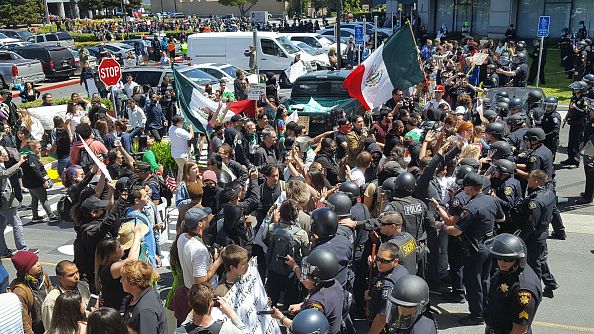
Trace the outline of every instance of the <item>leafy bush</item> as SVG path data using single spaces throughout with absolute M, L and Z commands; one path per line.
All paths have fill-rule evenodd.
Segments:
M 40 107 L 43 101 L 39 99 L 35 101 L 18 104 L 18 107 L 27 109 L 29 108 L 33 108 Z M 55 105 L 62 105 L 66 104 L 70 102 L 70 98 L 57 98 L 53 100 Z M 112 101 L 109 99 L 103 98 L 101 100 L 108 110 L 112 110 L 113 108 Z
M 174 159 L 171 154 L 171 146 L 169 141 L 163 141 L 159 142 L 154 142 L 150 149 L 154 152 L 158 163 L 163 166 L 163 175 L 167 175 L 170 170 L 175 176 L 177 173 L 177 165 Z

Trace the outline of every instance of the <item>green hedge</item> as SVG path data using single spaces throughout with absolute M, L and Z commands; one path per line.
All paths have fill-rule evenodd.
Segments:
M 27 109 L 29 108 L 33 108 L 40 107 L 43 101 L 40 99 L 35 101 L 18 104 L 18 107 Z M 68 98 L 57 98 L 53 100 L 56 105 L 63 105 L 68 103 L 72 99 Z M 108 110 L 112 110 L 113 108 L 112 101 L 109 99 L 105 98 L 101 99 L 101 100 Z
M 95 35 L 91 33 L 72 33 L 71 35 L 76 43 L 91 43 L 89 42 L 104 43 L 101 41 L 97 41 Z M 130 39 L 135 39 L 142 38 L 142 36 L 152 36 L 145 32 L 134 32 L 129 34 Z M 165 31 L 166 36 L 172 36 L 177 39 L 179 39 L 181 34 L 183 31 L 178 30 L 174 31 Z M 193 32 L 189 30 L 184 32 L 188 35 Z

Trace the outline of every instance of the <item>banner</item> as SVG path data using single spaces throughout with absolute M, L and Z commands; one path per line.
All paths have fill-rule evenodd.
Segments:
M 297 78 L 307 73 L 307 70 L 303 61 L 298 61 L 285 70 L 285 73 L 289 81 L 289 82 L 293 83 Z
M 245 324 L 246 328 L 245 333 L 260 334 L 277 334 L 281 333 L 278 322 L 269 315 L 256 315 L 257 311 L 271 309 L 268 305 L 268 299 L 261 279 L 257 269 L 257 260 L 255 257 L 251 259 L 247 273 L 229 290 L 225 298 L 236 313 L 239 319 Z M 225 316 L 224 316 L 218 308 L 213 308 L 211 315 L 215 321 L 221 319 L 225 321 L 231 321 Z
M 29 108 L 28 111 L 31 116 L 39 120 L 40 120 L 44 130 L 49 131 L 54 128 L 53 118 L 56 116 L 61 116 L 65 121 L 66 117 L 67 104 L 62 105 L 46 106 L 33 108 Z
M 112 179 L 105 165 L 102 161 L 97 158 L 96 154 L 92 151 L 88 145 L 82 138 L 79 134 L 78 137 L 79 139 L 82 143 L 84 148 L 98 167 L 100 171 L 104 174 L 107 181 L 111 183 Z

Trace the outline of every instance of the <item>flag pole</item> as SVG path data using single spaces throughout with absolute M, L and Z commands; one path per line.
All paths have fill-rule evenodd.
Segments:
M 421 56 L 420 55 L 420 51 L 417 44 L 416 39 L 414 32 L 412 28 L 412 25 L 410 20 L 406 20 L 406 24 L 409 28 L 412 36 L 413 37 L 413 41 L 417 55 L 418 64 L 422 74 L 423 72 L 423 77 L 425 78 L 424 83 L 425 88 L 427 89 L 427 93 L 430 94 L 428 87 L 429 89 L 429 87 L 427 83 L 427 77 L 425 76 L 425 72 L 423 71 L 422 60 Z

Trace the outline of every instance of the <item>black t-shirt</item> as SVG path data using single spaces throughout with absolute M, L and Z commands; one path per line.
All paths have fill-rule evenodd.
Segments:
M 120 278 L 114 279 L 111 274 L 110 270 L 110 266 L 102 266 L 99 270 L 99 276 L 101 283 L 101 290 L 103 301 L 103 306 L 112 308 L 116 310 L 120 311 L 124 298 L 129 295 L 124 291 L 121 283 Z
M 344 144 L 347 140 L 347 135 L 343 133 L 339 132 L 336 135 L 335 139 L 336 145 L 336 159 L 337 161 L 345 157 L 347 153 L 345 148 L 341 146 L 343 142 Z

